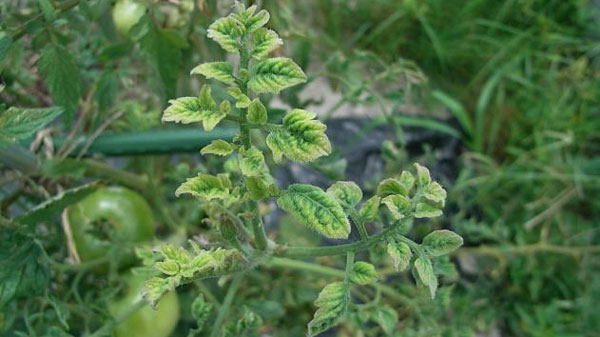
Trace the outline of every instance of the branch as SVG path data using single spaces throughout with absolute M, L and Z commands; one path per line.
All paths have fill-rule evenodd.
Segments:
M 346 244 L 330 246 L 312 247 L 305 247 L 285 246 L 281 245 L 277 246 L 274 252 L 274 256 L 297 258 L 320 256 L 342 255 L 347 253 L 360 251 L 368 248 L 378 243 L 396 231 L 399 226 L 398 225 L 394 225 L 375 235 L 371 236 L 365 240 L 355 242 Z
M 217 316 L 213 324 L 213 329 L 211 332 L 210 337 L 215 337 L 219 336 L 221 331 L 221 327 L 235 296 L 243 278 L 245 274 L 242 273 L 234 275 L 233 280 L 229 288 L 217 315 Z
M 31 19 L 27 21 L 17 28 L 11 35 L 11 39 L 13 42 L 19 39 L 24 36 L 27 30 L 26 28 L 31 22 L 44 18 L 44 13 L 39 13 Z M 61 14 L 79 5 L 80 0 L 70 0 L 57 4 L 55 8 L 57 15 Z

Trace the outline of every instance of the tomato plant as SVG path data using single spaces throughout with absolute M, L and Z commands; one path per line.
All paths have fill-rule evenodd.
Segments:
M 488 2 L 479 0 L 375 1 L 36 0 L 32 1 L 0 1 L 0 335 L 12 337 L 186 336 L 190 337 L 277 336 L 406 337 L 429 336 L 595 336 L 600 328 L 596 306 L 600 294 L 599 237 L 598 138 L 600 97 L 597 8 L 593 0 L 543 0 Z
M 171 335 L 179 319 L 180 315 L 179 301 L 176 293 L 170 293 L 164 297 L 159 306 L 155 309 L 145 306 L 137 310 L 116 326 L 114 332 L 114 337 L 167 337 Z M 109 304 L 109 310 L 114 317 L 118 317 L 124 314 L 133 307 L 140 303 L 144 280 L 141 276 L 129 275 L 125 278 L 127 290 L 123 296 Z
M 141 195 L 129 189 L 122 187 L 113 186 L 99 189 L 68 209 L 68 218 L 77 252 L 82 261 L 90 261 L 101 258 L 107 255 L 110 248 L 116 242 L 123 244 L 137 243 L 151 240 L 154 236 L 154 220 L 151 208 Z M 132 254 L 128 257 L 121 257 L 121 264 L 131 264 Z

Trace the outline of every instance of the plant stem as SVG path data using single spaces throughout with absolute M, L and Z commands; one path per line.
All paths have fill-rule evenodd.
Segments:
M 553 253 L 566 255 L 570 255 L 576 257 L 586 253 L 600 253 L 600 245 L 580 246 L 561 246 L 543 243 L 539 243 L 535 244 L 518 246 L 493 247 L 484 245 L 475 247 L 463 247 L 453 253 L 456 255 L 492 255 L 496 256 L 526 254 L 549 253 Z
M 263 220 L 261 216 L 259 210 L 257 201 L 249 201 L 249 208 L 253 215 L 252 220 L 254 235 L 256 243 L 257 249 L 261 250 L 265 250 L 268 246 L 268 239 L 265 230 Z
M 245 226 L 243 222 L 240 217 L 235 214 L 230 210 L 218 202 L 215 202 L 211 205 L 215 205 L 232 221 L 238 230 L 242 235 L 250 244 L 254 246 L 255 241 L 251 234 Z
M 244 273 L 234 274 L 232 282 L 229 288 L 221 306 L 218 312 L 217 316 L 213 325 L 213 329 L 211 332 L 210 337 L 216 337 L 220 335 L 221 331 L 221 327 L 236 294 L 239 287 L 244 276 Z
M 35 16 L 29 20 L 24 23 L 11 34 L 11 40 L 16 41 L 25 35 L 27 28 L 26 28 L 31 22 L 44 18 L 44 13 L 40 13 Z M 56 5 L 56 14 L 57 16 L 62 13 L 67 11 L 79 5 L 80 0 L 69 0 Z
M 369 236 L 362 218 L 355 209 L 351 209 L 350 211 L 350 215 L 358 230 L 361 238 L 361 240 L 367 240 Z
M 352 270 L 354 262 L 355 253 L 353 252 L 349 252 L 348 251 L 346 260 L 345 279 L 345 283 L 348 284 L 350 283 L 350 277 L 352 273 Z
M 148 189 L 148 182 L 147 178 L 118 169 L 104 163 L 94 160 L 88 159 L 80 161 L 86 168 L 86 174 L 90 176 L 105 177 L 123 185 L 134 189 L 147 196 L 151 194 Z
M 342 255 L 348 252 L 354 252 L 366 249 L 379 242 L 395 231 L 397 226 L 393 226 L 385 230 L 378 234 L 371 236 L 365 240 L 355 242 L 346 244 L 332 246 L 310 247 L 278 246 L 273 255 L 284 257 L 289 257 L 298 258 L 316 256 L 323 256 Z
M 347 275 L 345 271 L 312 263 L 285 258 L 272 257 L 264 263 L 266 266 L 276 268 L 302 270 L 300 271 L 310 272 L 327 276 L 343 278 Z M 412 306 L 412 300 L 409 298 L 401 294 L 392 287 L 379 283 L 375 283 L 371 285 L 377 290 L 395 300 L 408 306 Z
M 269 244 L 266 235 L 262 218 L 259 211 L 258 204 L 256 201 L 249 201 L 248 206 L 252 216 L 251 222 L 253 227 L 254 236 L 257 248 L 260 250 L 265 250 Z M 240 129 L 242 145 L 245 149 L 249 149 L 251 145 L 250 132 L 250 128 L 247 122 L 247 108 L 243 108 L 239 110 L 241 115 L 238 121 Z M 240 48 L 240 63 L 241 69 L 248 69 L 250 58 L 246 46 L 246 39 L 245 35 L 242 39 L 242 48 Z M 248 95 L 247 83 L 246 79 L 240 82 L 240 89 L 244 95 Z

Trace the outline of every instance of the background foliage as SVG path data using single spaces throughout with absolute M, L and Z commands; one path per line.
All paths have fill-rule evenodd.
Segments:
M 600 137 L 598 38 L 600 32 L 598 4 L 591 0 L 516 0 L 500 1 L 398 0 L 316 1 L 256 1 L 271 13 L 270 25 L 286 42 L 274 54 L 293 58 L 305 71 L 309 82 L 283 92 L 279 99 L 267 97 L 270 119 L 283 116 L 282 105 L 319 110 L 322 119 L 332 120 L 348 111 L 369 111 L 361 117 L 368 120 L 355 139 L 381 125 L 391 126 L 393 135 L 380 146 L 385 168 L 360 183 L 373 196 L 377 181 L 399 173 L 415 161 L 426 163 L 448 192 L 445 219 L 409 228 L 411 236 L 421 239 L 433 229 L 450 228 L 462 235 L 466 245 L 433 267 L 442 280 L 437 298 L 431 301 L 428 291 L 415 285 L 411 273 L 395 274 L 393 261 L 385 257 L 386 246 L 369 250 L 368 257 L 379 263 L 385 287 L 376 288 L 373 295 L 386 294 L 373 305 L 365 301 L 361 317 L 350 317 L 331 335 L 365 336 L 595 336 L 599 328 L 595 307 L 600 295 L 599 234 Z M 199 154 L 121 157 L 118 161 L 89 157 L 94 139 L 110 132 L 165 130 L 159 119 L 170 98 L 196 96 L 205 80 L 187 75 L 198 63 L 224 59 L 225 53 L 205 36 L 208 25 L 231 10 L 230 1 L 146 1 L 142 17 L 126 32 L 113 22 L 113 1 L 39 0 L 0 2 L 0 147 L 2 153 L 0 271 L 0 329 L 9 336 L 109 335 L 113 325 L 108 306 L 123 290 L 125 279 L 113 265 L 104 276 L 93 272 L 94 265 L 74 264 L 61 225 L 61 209 L 99 187 L 93 184 L 74 189 L 98 177 L 139 191 L 151 204 L 157 219 L 157 239 L 178 244 L 193 236 L 203 243 L 220 235 L 208 212 L 191 199 L 174 199 L 173 191 L 187 177 L 230 170 L 235 164 Z M 224 324 L 231 334 L 302 335 L 315 309 L 314 298 L 344 264 L 341 258 L 316 258 L 320 267 L 276 263 L 251 273 L 233 300 L 237 309 Z M 228 278 L 195 283 L 180 292 L 181 317 L 174 335 L 185 335 L 209 315 L 206 305 L 218 307 L 226 298 Z M 268 233 L 275 241 L 319 244 L 319 237 L 299 229 L 291 218 L 282 217 Z M 450 161 L 435 142 L 414 144 L 413 135 L 433 133 L 460 145 Z M 40 116 L 25 130 L 10 128 L 20 109 Z M 62 207 L 31 210 L 36 205 L 64 191 Z M 337 94 L 323 99 L 305 94 L 317 84 Z M 227 96 L 227 86 L 214 86 L 213 95 L 219 102 Z M 7 218 L 26 216 L 29 224 L 15 228 Z M 332 162 L 317 162 L 319 172 L 329 172 Z M 14 147 L 17 140 L 34 151 L 35 156 Z M 134 248 L 113 244 L 111 254 Z M 264 205 L 260 212 L 268 213 L 272 205 Z

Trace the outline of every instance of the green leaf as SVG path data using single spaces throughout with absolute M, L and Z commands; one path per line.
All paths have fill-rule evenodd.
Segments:
M 280 208 L 289 213 L 297 220 L 325 236 L 331 238 L 347 238 L 351 230 L 349 222 L 341 206 L 332 198 L 322 190 L 315 186 L 303 184 L 293 184 L 283 193 L 277 201 Z
M 392 214 L 395 220 L 399 220 L 404 218 L 410 215 L 410 208 L 411 204 L 409 199 L 404 196 L 395 194 L 397 195 L 390 195 L 382 199 L 382 203 L 385 204 Z
M 374 310 L 376 310 L 373 316 L 373 320 L 378 323 L 378 324 L 384 331 L 387 335 L 391 335 L 395 330 L 395 328 L 398 322 L 398 316 L 397 312 L 393 309 L 387 306 L 379 307 L 379 306 Z
M 213 309 L 213 304 L 206 302 L 203 295 L 199 294 L 192 303 L 190 312 L 191 312 L 192 317 L 196 322 L 197 328 L 196 326 L 196 331 L 202 331 L 202 330 L 206 324 Z
M 246 187 L 248 191 L 249 195 L 251 199 L 256 201 L 264 199 L 270 195 L 269 189 L 262 179 L 258 177 L 248 177 L 246 180 Z
M 307 80 L 306 76 L 300 67 L 289 58 L 277 57 L 275 58 L 271 58 L 261 61 L 254 66 L 253 74 L 248 83 L 248 87 L 254 92 L 258 94 L 265 93 L 277 93 L 286 88 L 306 81 Z
M 254 47 L 251 54 L 252 57 L 258 60 L 261 60 L 268 56 L 269 54 L 283 44 L 277 33 L 271 30 L 264 28 L 259 28 L 254 34 Z
M 62 108 L 57 107 L 30 109 L 26 109 L 12 107 L 0 114 L 0 135 L 12 140 L 19 140 L 29 137 L 53 120 L 63 112 Z
M 402 242 L 390 242 L 387 246 L 387 251 L 388 255 L 392 258 L 394 264 L 394 268 L 398 271 L 404 271 L 408 266 L 412 257 L 412 252 L 410 248 L 406 243 Z
M 267 111 L 265 107 L 257 97 L 250 104 L 248 108 L 247 119 L 249 123 L 252 123 L 262 125 L 266 124 L 268 118 Z
M 417 163 L 414 164 L 417 172 L 417 179 L 416 181 L 419 188 L 427 187 L 431 182 L 431 179 L 429 171 L 427 168 Z
M 397 194 L 397 195 L 408 196 L 408 191 L 404 185 L 398 180 L 394 178 L 388 178 L 382 181 L 381 181 L 377 188 L 377 195 L 383 198 L 384 197 Z
M 254 147 L 250 147 L 250 148 L 246 150 L 241 150 L 242 158 L 240 162 L 240 168 L 243 174 L 248 177 L 254 177 L 258 176 L 262 174 L 264 165 L 266 165 L 264 160 L 264 156 L 261 151 Z
M 154 265 L 158 270 L 167 275 L 175 275 L 179 273 L 179 264 L 176 262 L 172 260 L 168 260 L 164 261 L 158 262 Z
M 230 15 L 230 16 L 216 20 L 213 24 L 210 25 L 207 31 L 207 37 L 215 41 L 225 50 L 235 54 L 239 53 L 238 46 L 238 42 L 237 38 L 243 34 L 245 30 L 243 23 L 236 19 L 234 16 Z
M 418 202 L 414 214 L 415 219 L 416 218 L 431 218 L 440 216 L 444 213 L 439 209 L 426 203 Z
M 325 134 L 326 126 L 318 120 L 314 120 L 317 114 L 305 110 L 295 109 L 286 114 L 283 120 L 283 127 L 272 131 L 266 138 L 266 143 L 273 153 L 274 160 L 279 163 L 282 159 L 282 154 L 293 161 L 304 162 L 309 162 L 331 153 L 331 145 L 328 138 Z
M 379 206 L 381 202 L 381 198 L 378 196 L 373 196 L 365 202 L 361 209 L 359 213 L 362 218 L 364 222 L 371 222 L 375 220 L 377 218 L 378 214 Z
M 106 69 L 102 74 L 99 79 L 97 83 L 97 89 L 95 95 L 94 95 L 97 103 L 99 112 L 104 116 L 114 104 L 117 99 L 120 81 L 120 75 L 117 71 L 110 69 Z
M 308 336 L 311 337 L 319 334 L 338 324 L 347 311 L 349 300 L 348 288 L 346 284 L 342 282 L 335 282 L 327 285 L 323 288 L 314 304 L 319 308 L 314 315 L 313 319 L 308 324 Z
M 183 97 L 169 101 L 170 106 L 163 112 L 162 122 L 174 122 L 186 124 L 197 122 L 202 122 L 203 126 L 206 131 L 210 131 L 226 116 L 229 109 L 228 101 L 223 101 L 220 109 L 216 109 L 216 104 L 211 95 L 211 91 L 210 86 L 204 85 L 201 90 L 199 98 L 191 97 Z
M 171 266 L 167 267 L 167 272 L 174 275 L 163 274 L 164 278 L 157 277 L 153 278 L 145 283 L 145 289 L 142 294 L 145 299 L 155 306 L 159 299 L 167 292 L 174 289 L 182 284 L 188 283 L 196 279 L 201 279 L 240 271 L 246 268 L 247 261 L 236 249 L 224 249 L 218 248 L 214 250 L 204 250 L 199 248 L 195 243 L 191 242 L 193 250 L 193 254 L 189 253 L 181 247 L 176 248 L 170 245 L 164 245 L 158 248 L 165 260 L 154 264 L 160 270 L 158 266 L 165 266 L 164 262 L 168 262 Z M 178 268 L 174 267 L 173 263 L 177 264 Z
M 378 278 L 378 276 L 374 266 L 369 263 L 360 261 L 353 264 L 352 272 L 350 276 L 350 281 L 356 284 L 362 285 L 366 285 L 375 282 Z
M 27 298 L 37 295 L 48 289 L 50 277 L 50 272 L 45 263 L 47 260 L 40 245 L 35 242 L 32 237 L 32 232 L 36 230 L 30 226 L 16 226 L 12 225 L 4 226 L 4 219 L 0 233 L 0 311 L 4 312 L 14 310 L 9 306 L 11 301 L 17 297 L 23 296 Z
M 0 65 L 4 59 L 5 58 L 7 53 L 13 42 L 11 36 L 2 31 L 0 31 Z
M 409 192 L 411 191 L 414 185 L 416 179 L 415 178 L 410 172 L 406 171 L 402 171 L 399 180 L 402 186 Z
M 247 32 L 253 32 L 257 30 L 262 27 L 269 21 L 270 17 L 269 13 L 265 10 L 261 10 L 255 15 L 245 20 L 244 22 L 246 29 Z
M 230 197 L 230 189 L 231 183 L 223 180 L 223 178 L 211 175 L 201 173 L 196 177 L 188 178 L 185 183 L 181 184 L 175 193 L 176 197 L 186 193 L 205 200 L 220 199 L 226 199 Z
M 145 27 L 145 33 L 140 40 L 140 47 L 146 59 L 159 81 L 155 81 L 162 92 L 161 94 L 166 98 L 172 98 L 177 96 L 177 83 L 182 67 L 182 51 L 185 47 L 185 41 L 177 31 L 171 30 L 162 30 L 157 27 L 147 14 L 141 19 L 141 23 L 136 24 L 132 30 L 141 25 Z
M 415 260 L 414 265 L 420 280 L 423 284 L 429 288 L 430 294 L 432 299 L 434 298 L 437 290 L 438 284 L 437 278 L 434 273 L 432 264 L 430 260 L 425 256 L 421 256 Z
M 232 87 L 228 88 L 228 93 L 233 97 L 236 99 L 236 107 L 239 108 L 248 108 L 251 102 L 251 101 L 247 95 L 243 94 L 239 88 L 237 87 Z
M 70 125 L 78 108 L 78 104 L 81 93 L 79 68 L 71 55 L 74 55 L 61 46 L 52 44 L 46 47 L 42 52 L 38 64 L 38 68 L 44 79 L 46 85 L 52 97 L 54 103 L 64 108 L 65 115 L 64 120 L 66 125 Z
M 38 2 L 42 11 L 44 15 L 45 20 L 50 23 L 50 22 L 54 21 L 55 17 L 55 9 L 52 3 L 48 0 L 38 0 Z
M 362 191 L 356 183 L 352 182 L 338 181 L 328 188 L 326 192 L 338 201 L 343 207 L 354 208 L 362 199 Z
M 95 191 L 104 184 L 103 182 L 98 181 L 87 184 L 74 188 L 66 190 L 38 205 L 24 214 L 14 218 L 15 221 L 24 224 L 36 224 L 50 220 L 53 217 L 61 213 L 66 207 L 79 201 Z
M 142 293 L 143 298 L 151 304 L 153 308 L 156 308 L 157 303 L 164 294 L 175 289 L 179 284 L 179 280 L 175 278 L 164 278 L 154 277 L 144 283 L 144 289 Z
M 432 182 L 432 183 L 428 185 L 425 189 L 424 193 L 424 197 L 431 201 L 444 204 L 445 200 L 446 200 L 447 194 L 446 192 L 440 184 L 436 182 Z
M 233 76 L 233 67 L 230 63 L 226 62 L 208 62 L 197 66 L 191 71 L 190 75 L 198 74 L 202 75 L 209 79 L 213 78 L 219 81 L 223 82 L 227 84 L 232 84 L 235 82 L 235 78 Z
M 220 139 L 216 139 L 218 140 L 213 140 L 210 144 L 202 148 L 201 153 L 203 155 L 209 154 L 213 154 L 221 156 L 225 156 L 231 154 L 238 147 L 235 145 Z
M 463 238 L 459 235 L 451 231 L 447 230 L 438 230 L 428 234 L 423 240 L 423 245 L 429 255 L 435 257 L 444 255 L 449 253 L 459 248 L 463 243 Z

